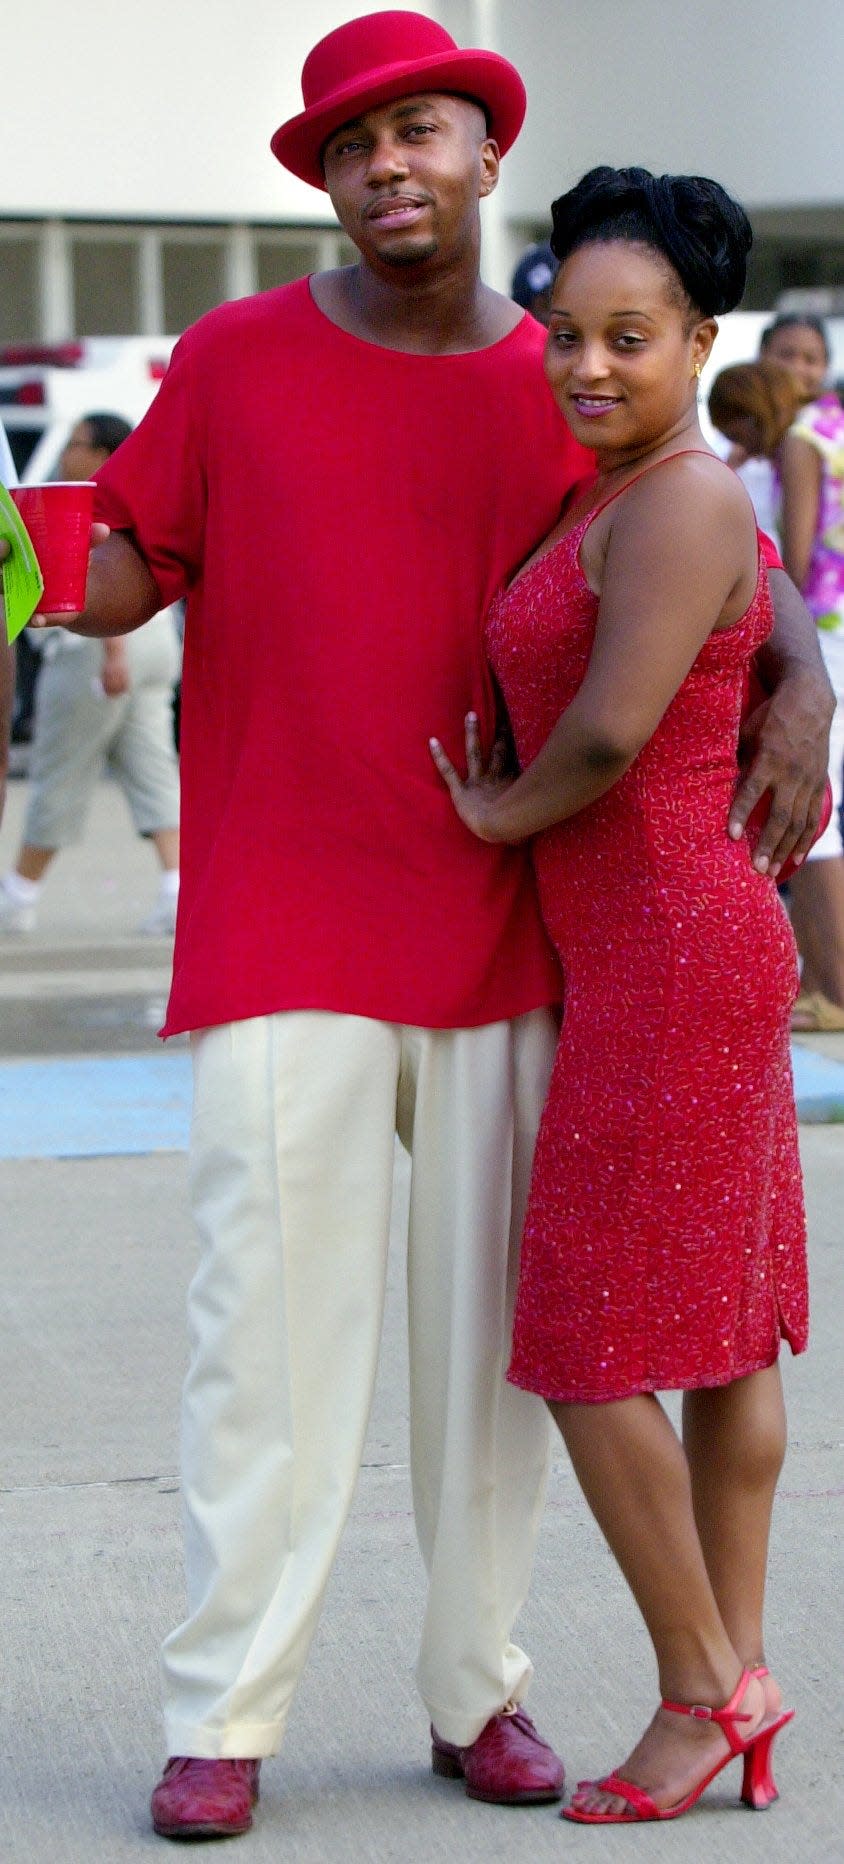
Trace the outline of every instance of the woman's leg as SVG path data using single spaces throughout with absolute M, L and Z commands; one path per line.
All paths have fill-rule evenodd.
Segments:
M 683 1407 L 683 1438 L 690 1471 L 693 1507 L 706 1567 L 724 1626 L 743 1664 L 750 1668 L 764 1664 L 763 1611 L 769 1532 L 774 1495 L 786 1448 L 786 1422 L 779 1364 L 722 1388 L 685 1393 Z M 772 1713 L 780 1707 L 779 1692 L 772 1680 L 767 1686 L 768 1710 Z
M 801 995 L 808 995 L 819 991 L 838 1007 L 844 1010 L 844 859 L 837 857 L 811 860 L 791 878 L 790 886 L 792 926 L 803 963 L 801 977 Z M 799 1027 L 800 1011 L 795 1016 L 795 1027 Z
M 584 1494 L 636 1598 L 655 1647 L 662 1695 L 682 1702 L 721 1706 L 733 1695 L 743 1666 L 722 1619 L 712 1587 L 696 1526 L 689 1468 L 682 1446 L 656 1397 L 644 1394 L 616 1402 L 594 1405 L 551 1405 Z M 643 1787 L 662 1808 L 678 1803 L 726 1750 L 725 1735 L 710 1722 L 672 1715 L 660 1709 L 631 1755 L 618 1770 L 623 1777 Z M 623 1811 L 625 1802 L 592 1786 L 577 1795 L 577 1804 L 595 1810 Z M 760 1720 L 764 1700 L 760 1683 L 750 1683 L 744 1709 Z
M 59 851 L 82 836 L 92 792 L 102 767 L 114 704 L 92 689 L 92 650 L 99 650 L 99 643 L 85 642 L 71 649 L 61 648 L 43 669 L 39 680 L 30 771 L 30 786 L 22 840 L 15 866 L 16 875 L 33 885 L 39 884 Z
M 790 880 L 790 915 L 802 962 L 801 999 L 819 992 L 840 1010 L 844 1010 L 844 841 L 842 837 L 841 808 L 844 783 L 844 630 L 841 635 L 821 633 L 819 637 L 823 655 L 837 698 L 830 734 L 830 777 L 833 793 L 833 810 L 829 824 L 804 864 Z M 794 1029 L 815 1026 L 810 1005 L 805 1013 L 798 1005 L 793 1022 Z
M 137 929 L 147 935 L 172 936 L 175 931 L 179 886 L 179 776 L 172 729 L 172 688 L 177 668 L 175 637 L 168 611 L 164 611 L 126 641 L 132 682 L 123 726 L 112 748 L 112 762 L 127 800 L 137 832 L 153 841 L 160 866 L 159 891 L 151 911 Z

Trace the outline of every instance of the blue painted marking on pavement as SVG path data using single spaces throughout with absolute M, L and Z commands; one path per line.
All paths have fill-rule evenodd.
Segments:
M 48 1061 L 13 1061 L 0 1063 L 0 1159 L 96 1157 L 185 1150 L 188 1138 L 191 1094 L 190 1056 L 183 1050 L 161 1055 L 55 1059 Z
M 0 1159 L 95 1157 L 185 1150 L 188 1139 L 191 1093 L 190 1057 L 183 1049 L 168 1054 L 0 1063 Z M 796 1044 L 792 1050 L 798 1117 L 808 1123 L 844 1121 L 844 1065 Z
M 829 1058 L 795 1042 L 791 1048 L 798 1116 L 803 1123 L 823 1123 L 844 1122 L 844 1063 Z

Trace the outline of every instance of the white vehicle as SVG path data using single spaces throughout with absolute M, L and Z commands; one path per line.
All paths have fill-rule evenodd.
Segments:
M 152 401 L 166 369 L 177 337 L 90 337 L 54 344 L 24 344 L 0 346 L 0 413 L 21 483 L 42 484 L 57 476 L 60 456 L 72 427 L 88 413 L 112 413 L 136 424 Z

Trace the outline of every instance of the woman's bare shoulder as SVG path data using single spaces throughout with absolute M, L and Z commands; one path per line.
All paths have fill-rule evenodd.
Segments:
M 755 532 L 755 516 L 747 490 L 733 469 L 714 453 L 687 450 L 666 456 L 632 484 L 624 498 L 618 501 L 617 521 L 623 526 L 640 525 L 646 518 L 661 527 L 666 524 L 684 530 L 689 524 L 717 533 L 720 526 L 742 529 L 752 526 Z

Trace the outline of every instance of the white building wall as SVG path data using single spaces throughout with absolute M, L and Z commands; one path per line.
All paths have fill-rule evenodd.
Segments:
M 528 218 L 596 163 L 640 164 L 657 171 L 698 172 L 718 178 L 751 208 L 844 203 L 844 137 L 841 130 L 841 95 L 844 82 L 844 4 L 837 0 L 739 0 L 495 0 L 497 47 L 514 60 L 525 80 L 530 102 L 526 129 L 506 165 L 503 196 L 509 213 Z
M 4 9 L 0 216 L 316 221 L 331 218 L 325 199 L 285 174 L 268 153 L 268 140 L 277 123 L 300 108 L 299 72 L 313 41 L 367 6 L 336 0 L 19 0 Z M 713 173 L 755 207 L 844 202 L 844 141 L 837 124 L 844 57 L 844 4 L 836 0 L 676 0 L 453 0 L 418 5 L 417 9 L 442 19 L 462 42 L 488 43 L 512 58 L 526 78 L 530 103 L 527 127 L 506 166 L 502 201 L 509 216 L 528 221 L 542 215 L 551 197 L 597 160 Z
M 269 139 L 280 122 L 302 110 L 300 75 L 305 56 L 316 39 L 368 7 L 336 0 L 20 0 L 4 9 L 0 215 L 201 220 L 334 221 L 327 198 L 286 173 L 269 153 Z M 436 6 L 415 7 L 437 17 Z

